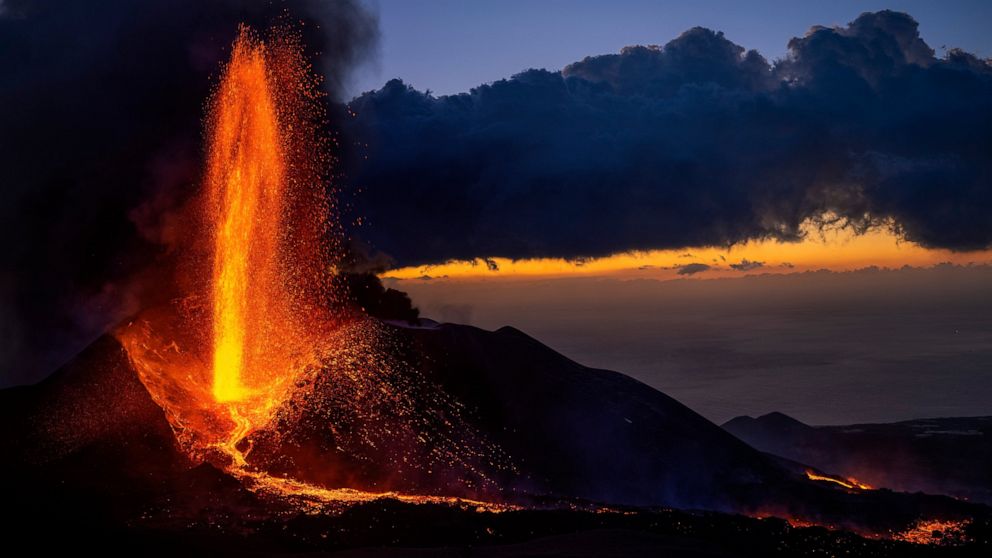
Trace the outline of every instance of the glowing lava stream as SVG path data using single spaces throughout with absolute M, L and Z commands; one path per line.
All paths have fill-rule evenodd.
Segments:
M 852 478 L 842 479 L 819 474 L 811 470 L 806 470 L 805 473 L 809 480 L 834 483 L 848 489 L 857 490 L 871 490 L 874 488 L 867 484 L 862 483 Z
M 240 441 L 250 433 L 250 425 L 247 420 L 240 418 L 238 424 L 227 441 L 219 443 L 216 447 L 231 457 L 233 466 L 227 471 L 246 484 L 249 489 L 276 495 L 294 503 L 305 512 L 316 514 L 336 511 L 353 504 L 387 498 L 414 504 L 443 504 L 497 513 L 507 511 L 522 509 L 521 506 L 489 502 L 457 497 L 403 494 L 398 492 L 371 492 L 346 488 L 328 489 L 290 478 L 277 477 L 250 468 L 245 458 L 245 453 L 237 447 Z M 327 508 L 337 506 L 337 510 Z

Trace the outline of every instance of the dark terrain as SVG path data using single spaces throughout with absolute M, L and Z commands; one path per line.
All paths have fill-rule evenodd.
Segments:
M 738 417 L 724 424 L 723 428 L 757 449 L 839 474 L 854 477 L 875 486 L 884 486 L 898 491 L 943 494 L 992 505 L 992 417 L 938 418 L 913 420 L 887 424 L 861 424 L 842 426 L 810 426 L 781 413 L 772 413 L 757 418 Z
M 852 491 L 805 479 L 804 466 L 759 452 L 662 393 L 621 374 L 579 366 L 511 327 L 489 332 L 468 326 L 425 324 L 422 328 L 389 327 L 400 358 L 422 373 L 426 380 L 464 405 L 466 422 L 511 457 L 516 469 L 496 471 L 503 500 L 527 505 L 530 509 L 493 514 L 437 505 L 412 505 L 385 500 L 353 507 L 341 514 L 304 515 L 284 503 L 246 491 L 236 480 L 208 464 L 193 464 L 178 450 L 165 417 L 131 369 L 119 344 L 110 335 L 101 338 L 51 377 L 37 385 L 0 391 L 8 538 L 26 540 L 39 549 L 71 543 L 77 548 L 141 550 L 143 554 L 263 554 L 350 550 L 350 556 L 408 555 L 431 556 L 592 556 L 615 555 L 737 556 L 806 555 L 892 556 L 969 555 L 990 548 L 989 508 L 945 497 L 902 494 L 886 490 Z M 742 515 L 782 515 L 868 533 L 898 532 L 922 517 L 970 520 L 964 546 L 924 546 L 858 536 L 849 531 L 791 527 L 784 519 L 757 519 Z M 286 433 L 309 458 L 339 459 L 318 414 L 307 414 Z M 422 478 L 375 478 L 383 473 L 374 468 L 356 473 L 356 478 L 390 488 L 426 489 Z M 312 471 L 288 468 L 291 473 L 305 479 Z M 452 485 L 449 494 L 465 489 Z

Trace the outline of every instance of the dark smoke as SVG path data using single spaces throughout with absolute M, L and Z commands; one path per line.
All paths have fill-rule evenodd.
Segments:
M 0 383 L 6 385 L 36 380 L 150 296 L 169 294 L 136 289 L 133 273 L 168 254 L 174 210 L 187 199 L 197 181 L 201 162 L 201 118 L 216 73 L 241 22 L 263 29 L 274 22 L 303 23 L 304 42 L 317 53 L 329 94 L 337 96 L 351 68 L 370 52 L 377 35 L 377 22 L 354 1 L 270 0 L 104 0 L 4 0 L 0 16 L 0 219 L 3 250 L 0 290 Z
M 919 245 L 971 251 L 992 244 L 992 65 L 958 49 L 939 59 L 919 37 L 916 21 L 904 13 L 866 13 L 844 28 L 816 28 L 789 43 L 788 58 L 774 63 L 729 41 L 720 33 L 695 27 L 662 47 L 628 47 L 619 54 L 589 57 L 558 72 L 532 70 L 455 96 L 435 97 L 394 81 L 351 102 L 357 114 L 348 127 L 351 138 L 370 147 L 353 153 L 353 183 L 362 189 L 355 208 L 370 224 L 360 233 L 378 249 L 405 265 L 481 257 L 560 257 L 576 259 L 633 250 L 728 245 L 752 239 L 798 240 L 805 219 L 862 230 L 883 225 Z

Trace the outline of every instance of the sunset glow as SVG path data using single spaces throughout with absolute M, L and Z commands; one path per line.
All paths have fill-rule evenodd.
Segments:
M 587 275 L 605 275 L 638 278 L 704 278 L 737 277 L 746 274 L 769 273 L 791 273 L 822 269 L 846 271 L 873 266 L 895 268 L 906 266 L 925 267 L 946 262 L 959 265 L 992 263 L 992 251 L 958 252 L 942 249 L 929 249 L 900 239 L 890 231 L 878 229 L 859 235 L 846 230 L 818 231 L 809 226 L 804 241 L 791 243 L 772 240 L 752 241 L 727 248 L 710 247 L 623 253 L 600 258 L 572 261 L 555 258 L 514 260 L 497 257 L 489 259 L 495 266 L 487 264 L 486 260 L 456 261 L 442 264 L 405 267 L 389 270 L 381 276 L 396 279 L 525 278 Z M 709 267 L 693 273 L 678 272 L 689 264 L 702 264 Z

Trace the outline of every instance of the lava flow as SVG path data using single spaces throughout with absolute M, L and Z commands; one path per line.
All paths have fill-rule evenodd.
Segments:
M 812 470 L 808 469 L 804 472 L 809 480 L 833 483 L 850 490 L 870 490 L 874 488 L 872 486 L 861 482 L 853 478 L 843 478 L 825 475 L 817 473 Z
M 400 387 L 387 355 L 371 355 L 383 342 L 371 319 L 340 311 L 341 301 L 329 270 L 335 267 L 337 228 L 330 218 L 335 210 L 325 191 L 328 164 L 327 140 L 319 131 L 323 123 L 318 80 L 310 71 L 297 35 L 282 28 L 264 41 L 242 27 L 209 105 L 205 174 L 189 240 L 178 281 L 185 294 L 169 307 L 149 310 L 116 333 L 131 363 L 154 400 L 162 407 L 181 447 L 197 462 L 208 461 L 237 477 L 249 488 L 301 504 L 304 509 L 387 497 L 414 502 L 445 502 L 496 510 L 506 506 L 444 495 L 406 495 L 375 482 L 376 491 L 316 483 L 267 472 L 267 462 L 252 455 L 258 437 L 268 444 L 261 455 L 278 446 L 279 428 L 290 429 L 307 406 L 345 407 L 347 416 L 361 415 L 367 405 L 392 421 L 383 431 L 395 437 L 383 443 L 394 454 L 374 456 L 377 461 L 404 463 L 418 459 L 429 473 L 448 463 L 463 463 L 468 487 L 487 482 L 476 466 L 460 456 L 462 440 L 432 425 L 465 431 L 454 411 L 434 411 L 438 419 L 410 426 L 415 413 L 408 386 Z M 335 447 L 367 448 L 368 430 L 360 426 L 349 429 L 359 441 L 349 445 L 348 433 L 336 433 Z M 322 399 L 302 392 L 329 385 L 337 392 Z M 496 455 L 497 449 L 481 444 L 474 455 Z M 454 409 L 445 399 L 435 397 L 431 404 Z M 406 449 L 418 443 L 429 448 Z M 362 361 L 363 369 L 347 364 Z M 285 455 L 272 460 L 285 464 Z M 320 373 L 333 379 L 317 380 Z

